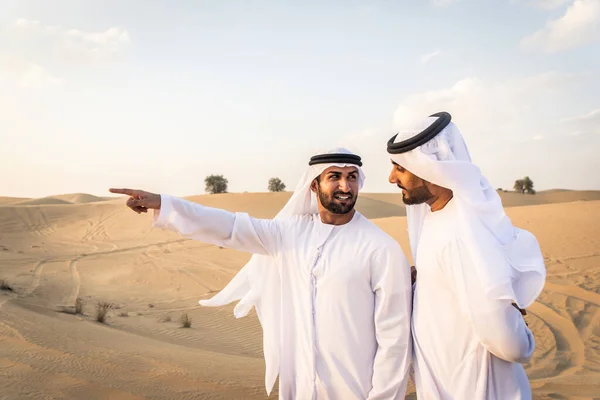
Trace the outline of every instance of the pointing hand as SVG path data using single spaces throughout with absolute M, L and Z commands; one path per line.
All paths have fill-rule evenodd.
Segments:
M 144 214 L 150 209 L 160 209 L 161 205 L 161 198 L 159 194 L 152 193 L 140 190 L 128 189 L 120 189 L 112 188 L 108 190 L 112 193 L 122 194 L 130 196 L 126 204 L 128 207 L 139 214 L 143 212 Z

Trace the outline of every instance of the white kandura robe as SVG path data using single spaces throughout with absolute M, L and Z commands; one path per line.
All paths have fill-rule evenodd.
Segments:
M 322 223 L 318 214 L 271 220 L 253 218 L 244 213 L 233 213 L 200 205 L 168 195 L 161 195 L 161 210 L 155 213 L 154 226 L 171 229 L 184 236 L 224 247 L 276 257 L 280 260 L 281 302 L 279 393 L 281 399 L 376 400 L 404 399 L 412 350 L 410 323 L 412 296 L 409 265 L 398 243 L 357 211 L 348 224 L 337 226 Z
M 485 293 L 478 277 L 482 268 L 503 268 L 497 263 L 506 263 L 506 258 L 489 233 L 483 230 L 477 235 L 487 258 L 485 267 L 476 265 L 466 246 L 467 241 L 460 228 L 468 223 L 457 211 L 456 202 L 453 198 L 442 210 L 427 213 L 423 224 L 417 252 L 417 268 L 418 272 L 413 301 L 413 337 L 415 377 L 419 400 L 506 400 L 531 399 L 531 391 L 525 371 L 520 363 L 529 361 L 535 347 L 534 339 L 519 311 L 512 307 L 509 299 L 498 299 Z

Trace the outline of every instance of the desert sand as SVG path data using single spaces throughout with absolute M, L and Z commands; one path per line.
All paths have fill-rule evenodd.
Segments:
M 255 313 L 236 321 L 232 314 L 233 305 L 219 308 L 202 308 L 197 301 L 220 291 L 251 255 L 181 238 L 175 233 L 152 228 L 150 214 L 137 215 L 126 208 L 123 198 L 101 197 L 84 194 L 69 194 L 36 199 L 0 197 L 0 278 L 8 286 L 0 292 L 0 399 L 266 399 L 261 331 Z M 516 225 L 532 231 L 538 238 L 547 262 L 548 278 L 544 291 L 525 317 L 538 341 L 534 357 L 526 367 L 536 399 L 600 399 L 600 192 L 556 191 L 528 195 L 501 193 L 508 214 Z M 405 213 L 399 194 L 362 194 L 357 209 L 397 239 L 408 255 Z M 273 217 L 288 199 L 291 193 L 244 193 L 188 197 L 193 201 L 234 211 L 245 211 L 256 217 Z M 103 324 L 94 319 L 98 301 L 114 304 Z M 77 298 L 85 300 L 83 315 L 72 313 Z M 182 328 L 179 318 L 186 312 L 192 320 L 191 328 Z M 415 398 L 412 384 L 408 398 Z

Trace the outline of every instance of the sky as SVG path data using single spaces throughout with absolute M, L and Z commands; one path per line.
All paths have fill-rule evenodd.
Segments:
M 600 0 L 415 0 L 191 1 L 0 0 L 0 196 L 38 197 L 81 192 L 105 196 L 109 187 L 129 187 L 181 196 L 204 193 L 204 177 L 219 173 L 229 180 L 229 192 L 266 192 L 269 178 L 278 176 L 292 191 L 312 154 L 340 145 L 362 155 L 366 177 L 364 192 L 397 192 L 397 188 L 387 181 L 391 165 L 386 149 L 387 140 L 404 127 L 437 111 L 448 111 L 466 139 L 473 161 L 496 188 L 511 188 L 515 180 L 528 175 L 539 189 L 600 189 L 600 6 Z

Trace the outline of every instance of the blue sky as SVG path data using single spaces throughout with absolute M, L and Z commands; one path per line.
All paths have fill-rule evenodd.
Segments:
M 180 195 L 204 193 L 204 176 L 215 173 L 227 176 L 230 191 L 266 191 L 268 179 L 278 175 L 292 190 L 312 153 L 336 145 L 346 146 L 364 156 L 367 179 L 364 191 L 385 192 L 398 190 L 387 182 L 389 162 L 384 145 L 395 132 L 413 120 L 446 109 L 462 131 L 474 160 L 496 187 L 510 187 L 515 180 L 529 174 L 539 188 L 600 189 L 598 152 L 600 139 L 600 0 L 572 0 L 300 1 L 56 1 L 0 0 L 0 154 L 1 179 L 0 195 L 37 197 L 62 193 L 83 192 L 106 196 L 108 187 L 125 186 Z

